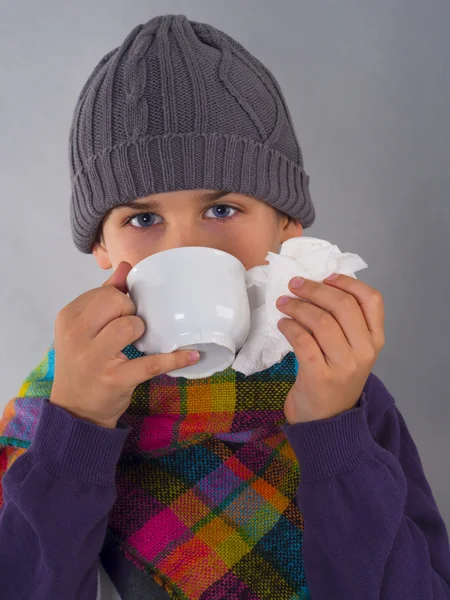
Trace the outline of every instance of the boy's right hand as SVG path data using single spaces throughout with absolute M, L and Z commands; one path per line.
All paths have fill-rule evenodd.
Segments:
M 198 356 L 193 361 L 190 357 L 193 351 L 183 350 L 170 353 L 146 356 L 130 360 L 120 351 L 142 336 L 145 330 L 145 323 L 136 314 L 135 304 L 127 294 L 126 278 L 132 267 L 128 262 L 121 262 L 114 273 L 101 287 L 83 293 L 59 312 L 55 322 L 55 372 L 50 402 L 60 406 L 75 416 L 104 427 L 115 428 L 119 417 L 128 409 L 135 386 L 151 378 L 198 362 Z

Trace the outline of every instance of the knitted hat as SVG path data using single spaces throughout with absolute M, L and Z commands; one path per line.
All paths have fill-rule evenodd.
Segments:
M 71 228 L 76 247 L 83 253 L 91 253 L 100 223 L 110 209 L 153 193 L 192 189 L 219 189 L 250 195 L 267 203 L 301 222 L 306 229 L 314 222 L 315 214 L 309 191 L 309 178 L 304 170 L 302 154 L 286 103 L 278 84 L 270 71 L 238 43 L 226 34 L 207 24 L 190 21 L 184 15 L 162 15 L 135 27 L 120 46 L 106 54 L 96 66 L 82 90 L 76 105 L 70 130 L 69 153 L 71 184 Z

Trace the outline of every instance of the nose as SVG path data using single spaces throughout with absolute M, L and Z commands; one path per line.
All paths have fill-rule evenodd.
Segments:
M 173 230 L 165 235 L 161 250 L 165 250 L 173 248 L 177 248 L 194 246 L 199 247 L 211 247 L 211 240 L 208 240 L 197 231 L 189 230 L 186 227 L 178 230 Z

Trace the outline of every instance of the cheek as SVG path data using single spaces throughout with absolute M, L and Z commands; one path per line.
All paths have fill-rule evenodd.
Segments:
M 149 236 L 139 234 L 135 234 L 128 229 L 122 226 L 123 221 L 118 220 L 107 223 L 104 229 L 106 249 L 112 268 L 116 269 L 119 264 L 124 261 L 128 263 L 133 267 L 139 262 L 154 252 L 154 243 L 149 241 Z
M 268 264 L 265 258 L 269 251 L 278 252 L 278 245 L 273 243 L 271 240 L 259 235 L 252 235 L 251 238 L 248 234 L 239 236 L 234 239 L 229 252 L 238 258 L 244 265 L 247 270 L 264 264 Z
M 149 251 L 148 245 L 142 243 L 138 243 L 138 240 L 132 241 L 128 239 L 117 240 L 112 244 L 108 248 L 109 255 L 114 268 L 114 269 L 123 261 L 127 262 L 133 267 L 139 262 L 151 254 Z

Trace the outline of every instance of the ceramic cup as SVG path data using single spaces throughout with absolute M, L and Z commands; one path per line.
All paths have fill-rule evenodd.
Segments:
M 179 349 L 197 349 L 200 353 L 200 359 L 196 364 L 169 372 L 169 376 L 196 379 L 209 376 L 227 368 L 233 363 L 237 352 L 245 344 L 250 328 L 250 309 L 246 284 L 246 271 L 244 265 L 232 255 L 220 250 L 204 247 L 179 247 L 154 254 L 137 263 L 128 274 L 127 281 L 128 292 L 136 307 L 136 314 L 145 322 L 146 330 L 142 337 L 132 343 L 138 350 L 147 354 L 169 353 Z

